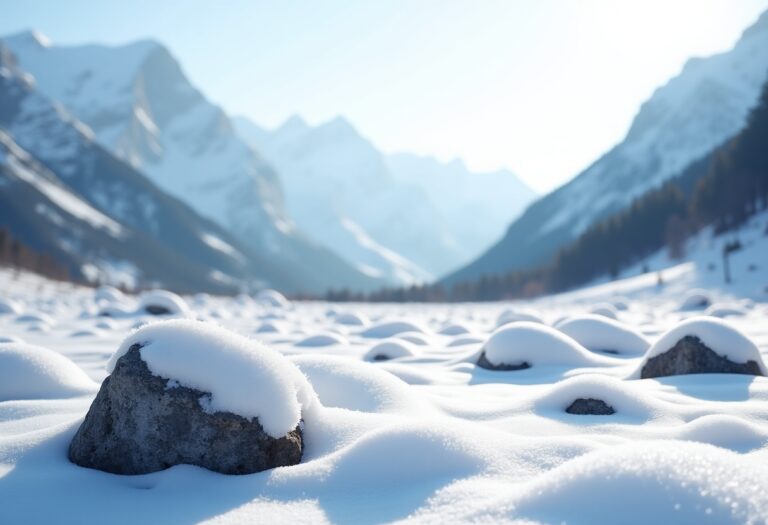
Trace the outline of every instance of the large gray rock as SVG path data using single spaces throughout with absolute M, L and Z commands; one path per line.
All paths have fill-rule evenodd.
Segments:
M 485 369 L 499 371 L 513 371 L 522 370 L 530 368 L 530 363 L 524 362 L 517 364 L 501 364 L 497 365 L 490 362 L 487 358 L 484 351 L 480 355 L 476 364 L 480 367 Z
M 105 379 L 81 426 L 70 444 L 69 457 L 72 462 L 82 466 L 120 474 L 142 474 L 162 470 L 178 464 L 193 464 L 224 474 L 245 474 L 298 463 L 302 458 L 303 444 L 301 427 L 296 428 L 283 437 L 275 438 L 266 434 L 257 419 L 247 419 L 231 413 L 222 412 L 208 413 L 203 407 L 211 394 L 178 385 L 167 379 L 152 375 L 146 364 L 141 358 L 140 345 L 134 345 L 117 362 L 111 375 Z
M 757 362 L 750 360 L 745 363 L 736 363 L 718 354 L 702 343 L 698 337 L 688 335 L 679 340 L 672 348 L 665 352 L 649 359 L 641 369 L 641 378 L 649 378 L 689 374 L 714 373 L 745 374 L 763 376 Z

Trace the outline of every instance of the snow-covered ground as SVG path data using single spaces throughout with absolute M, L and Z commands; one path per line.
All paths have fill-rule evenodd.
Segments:
M 0 340 L 18 341 L 0 344 L 0 523 L 373 523 L 403 521 L 425 523 L 496 522 L 592 524 L 599 523 L 767 523 L 768 514 L 768 378 L 719 374 L 678 376 L 655 379 L 630 379 L 643 361 L 643 345 L 651 348 L 664 332 L 709 309 L 749 340 L 729 335 L 704 340 L 736 344 L 735 355 L 754 344 L 765 361 L 768 357 L 768 280 L 757 270 L 739 275 L 750 275 L 749 294 L 732 295 L 710 287 L 711 272 L 696 261 L 664 271 L 664 286 L 659 286 L 653 273 L 525 303 L 402 305 L 287 303 L 274 293 L 255 298 L 185 297 L 185 305 L 162 293 L 138 298 L 49 282 L 31 275 L 0 271 Z M 304 417 L 305 450 L 301 464 L 243 476 L 226 476 L 186 464 L 148 475 L 120 476 L 82 468 L 67 461 L 67 448 L 107 371 L 107 361 L 136 326 L 161 319 L 146 313 L 151 308 L 166 308 L 186 317 L 205 320 L 264 343 L 290 360 L 304 373 L 320 404 Z M 188 380 L 232 393 L 240 387 L 220 381 L 229 361 L 247 358 L 240 352 L 213 361 L 210 382 L 190 364 L 200 357 L 193 336 L 188 342 L 191 359 L 181 368 Z M 172 328 L 150 331 L 162 335 L 162 349 L 149 356 L 151 368 L 175 370 L 183 349 L 173 348 Z M 530 360 L 530 369 L 494 372 L 474 365 L 486 347 L 494 360 L 517 356 Z M 564 410 L 579 397 L 603 399 L 616 410 L 612 415 L 574 415 Z M 276 409 L 264 400 L 227 399 L 242 412 Z M 264 385 L 241 385 L 242 396 L 264 394 Z M 696 287 L 708 287 L 686 303 L 686 293 Z M 222 349 L 241 344 L 224 334 Z M 618 318 L 602 324 L 595 312 Z M 588 315 L 579 321 L 563 322 L 566 317 Z M 284 359 L 271 352 L 264 360 Z M 377 351 L 392 359 L 375 360 Z M 516 347 L 530 341 L 541 347 Z M 546 355 L 551 341 L 558 350 Z M 548 325 L 536 328 L 536 317 Z

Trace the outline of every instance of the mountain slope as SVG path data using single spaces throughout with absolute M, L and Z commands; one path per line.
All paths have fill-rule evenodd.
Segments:
M 35 91 L 31 78 L 16 67 L 10 54 L 0 45 L 0 125 L 4 182 L 14 190 L 4 191 L 3 222 L 19 237 L 26 237 L 37 249 L 51 253 L 67 261 L 74 277 L 89 278 L 82 265 L 88 265 L 90 274 L 120 265 L 132 267 L 134 284 L 161 281 L 168 286 L 190 290 L 198 288 L 218 291 L 233 290 L 254 280 L 283 283 L 287 281 L 281 270 L 251 254 L 218 226 L 200 217 L 184 204 L 162 192 L 133 168 L 113 156 L 93 140 L 91 131 L 51 100 Z
M 145 174 L 160 188 L 191 206 L 198 213 L 216 223 L 235 237 L 252 252 L 270 259 L 290 277 L 290 291 L 322 291 L 330 287 L 373 288 L 381 283 L 361 273 L 328 250 L 315 245 L 298 232 L 284 214 L 281 189 L 276 173 L 234 133 L 228 117 L 190 84 L 176 61 L 164 47 L 154 41 L 144 41 L 117 47 L 95 45 L 73 46 L 52 46 L 37 33 L 21 33 L 2 40 L 17 57 L 21 68 L 33 75 L 40 91 L 63 105 L 94 132 L 96 141 Z
M 238 132 L 277 166 L 284 180 L 288 213 L 302 229 L 332 246 L 345 258 L 388 278 L 392 283 L 403 285 L 446 273 L 469 260 L 501 235 L 504 227 L 531 198 L 532 192 L 510 173 L 478 174 L 469 172 L 460 161 L 444 165 L 430 158 L 407 155 L 384 156 L 347 121 L 340 118 L 312 127 L 295 115 L 274 131 L 265 130 L 243 117 L 233 119 Z
M 511 220 L 515 219 L 536 196 L 535 192 L 510 171 L 502 170 L 491 172 L 472 172 L 459 158 L 449 162 L 441 162 L 431 157 L 398 152 L 387 157 L 387 162 L 393 176 L 401 182 L 418 186 L 434 204 L 443 222 L 468 256 L 459 263 L 464 264 L 490 246 L 501 237 Z
M 742 37 L 731 51 L 707 58 L 690 60 L 679 75 L 657 90 L 641 108 L 624 140 L 569 183 L 531 205 L 522 216 L 509 227 L 504 238 L 471 264 L 447 277 L 444 281 L 449 284 L 490 274 L 532 267 L 549 261 L 559 248 L 578 237 L 587 227 L 625 207 L 634 198 L 678 173 L 744 127 L 749 110 L 755 103 L 768 70 L 768 13 L 765 13 Z

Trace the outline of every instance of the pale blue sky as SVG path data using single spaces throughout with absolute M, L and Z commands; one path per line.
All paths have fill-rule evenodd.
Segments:
M 458 155 L 476 169 L 511 168 L 540 191 L 560 185 L 622 138 L 640 104 L 662 83 L 679 71 L 687 58 L 727 50 L 768 5 L 768 0 L 412 0 L 408 1 L 340 0 L 208 1 L 0 0 L 0 34 L 34 27 L 61 44 L 92 42 L 120 43 L 140 38 L 156 38 L 170 47 L 196 85 L 231 113 L 243 114 L 272 127 L 296 112 L 314 124 L 342 114 L 384 151 L 413 151 L 448 159 Z

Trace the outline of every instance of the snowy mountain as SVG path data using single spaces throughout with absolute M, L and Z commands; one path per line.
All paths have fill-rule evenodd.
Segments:
M 289 281 L 281 270 L 251 253 L 235 239 L 213 223 L 200 217 L 184 204 L 164 193 L 129 165 L 116 158 L 94 141 L 91 130 L 68 114 L 61 106 L 34 90 L 32 77 L 16 68 L 9 53 L 0 46 L 0 175 L 3 187 L 0 222 L 26 243 L 65 262 L 74 277 L 90 280 L 98 279 L 133 285 L 160 282 L 167 286 L 188 290 L 231 291 L 254 281 L 285 284 Z
M 732 50 L 706 58 L 690 59 L 679 75 L 657 90 L 641 108 L 624 140 L 570 182 L 530 206 L 523 215 L 510 226 L 504 238 L 475 261 L 447 278 L 446 282 L 451 283 L 478 277 L 485 273 L 496 273 L 531 267 L 548 261 L 560 247 L 573 240 L 589 226 L 626 206 L 631 200 L 677 174 L 743 128 L 749 111 L 756 102 L 768 72 L 768 13 L 764 13 L 753 26 L 746 30 Z
M 458 161 L 445 165 L 434 160 L 405 154 L 388 157 L 380 152 L 347 121 L 340 117 L 315 127 L 310 126 L 298 117 L 292 117 L 277 129 L 269 132 L 243 117 L 234 120 L 238 132 L 276 166 L 284 181 L 288 213 L 301 229 L 310 233 L 313 238 L 324 240 L 344 257 L 371 274 L 384 276 L 394 283 L 409 284 L 441 275 L 464 263 L 500 236 L 504 226 L 521 208 L 533 193 L 506 171 L 495 174 L 472 174 Z
M 387 156 L 387 162 L 394 177 L 403 183 L 416 185 L 426 194 L 437 209 L 446 227 L 466 252 L 468 257 L 460 263 L 469 262 L 469 258 L 489 247 L 502 236 L 510 221 L 515 219 L 536 196 L 534 191 L 509 170 L 501 170 L 490 172 L 473 172 L 459 158 L 448 162 L 441 162 L 431 157 L 404 153 L 400 153 Z
M 291 289 L 320 292 L 330 287 L 372 288 L 381 282 L 364 275 L 329 251 L 312 243 L 296 230 L 284 213 L 280 184 L 273 170 L 235 134 L 228 116 L 192 86 L 169 51 L 155 41 L 143 41 L 116 47 L 96 45 L 71 46 L 53 46 L 39 33 L 27 32 L 4 38 L 3 42 L 14 53 L 22 69 L 32 74 L 40 91 L 63 106 L 92 130 L 96 141 L 145 174 L 161 189 L 186 203 L 202 216 L 216 223 L 241 241 L 250 251 L 267 257 L 293 277 Z

